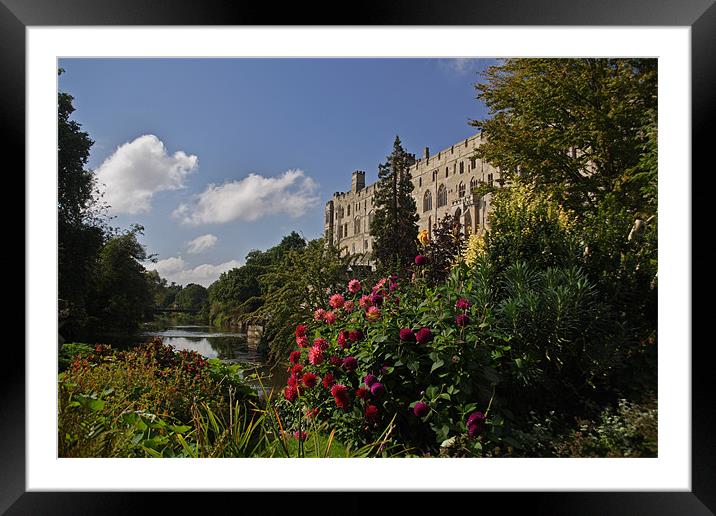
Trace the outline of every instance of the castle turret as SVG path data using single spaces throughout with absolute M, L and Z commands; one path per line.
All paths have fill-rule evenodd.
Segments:
M 353 193 L 357 193 L 365 188 L 365 171 L 354 171 L 352 174 L 352 185 L 351 190 Z

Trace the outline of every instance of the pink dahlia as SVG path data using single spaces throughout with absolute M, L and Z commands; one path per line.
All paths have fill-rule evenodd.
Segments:
M 337 356 L 333 355 L 331 356 L 330 356 L 328 360 L 331 365 L 334 366 L 339 366 L 342 364 L 342 360 Z
M 353 301 L 349 300 L 344 303 L 343 307 L 344 311 L 348 313 L 352 313 L 355 308 L 355 304 Z
M 314 311 L 314 320 L 318 322 L 322 321 L 326 312 L 324 308 L 320 308 Z
M 356 279 L 353 279 L 349 281 L 348 286 L 348 290 L 352 293 L 356 293 L 360 291 L 362 287 L 360 281 Z
M 399 337 L 401 341 L 407 341 L 414 342 L 415 340 L 415 335 L 411 329 L 407 328 L 402 328 L 399 333 Z
M 415 333 L 416 340 L 419 344 L 423 344 L 431 341 L 433 337 L 431 330 L 429 328 L 423 327 Z
M 348 335 L 349 340 L 354 343 L 362 339 L 363 338 L 363 334 L 361 330 L 351 330 Z
M 341 350 L 342 350 L 346 347 L 347 341 L 347 332 L 343 331 L 340 331 L 337 338 L 337 343 Z
M 322 364 L 324 360 L 323 351 L 319 348 L 314 346 L 309 350 L 308 355 L 308 360 L 311 365 L 317 365 Z
M 343 296 L 341 294 L 337 293 L 333 295 L 332 295 L 329 300 L 329 304 L 332 308 L 336 309 L 340 309 L 344 304 L 345 300 Z
M 369 422 L 373 423 L 377 422 L 379 418 L 379 414 L 378 409 L 376 406 L 371 404 L 367 406 L 364 413 L 365 417 Z
M 370 394 L 370 390 L 362 387 L 359 387 L 355 392 L 355 394 L 356 398 L 364 400 L 367 399 Z
M 333 386 L 335 382 L 335 378 L 334 377 L 331 373 L 328 373 L 323 377 L 322 382 L 325 388 L 328 389 L 332 387 L 330 386 Z
M 303 375 L 302 380 L 304 385 L 309 388 L 314 388 L 317 383 L 317 376 L 310 372 L 308 372 Z
M 326 340 L 322 338 L 316 338 L 313 343 L 313 347 L 316 347 L 323 351 L 324 350 L 326 350 L 329 346 Z
M 350 372 L 356 369 L 358 364 L 356 358 L 352 356 L 348 356 L 343 360 L 342 365 L 345 370 L 349 372 Z
M 371 297 L 367 295 L 362 295 L 359 301 L 359 306 L 364 309 L 366 309 L 372 306 L 372 302 Z
M 377 378 L 372 374 L 367 374 L 364 378 L 363 380 L 364 384 L 368 387 L 370 387 L 375 383 L 377 382 Z
M 296 337 L 306 336 L 307 327 L 304 325 L 299 324 L 296 328 L 295 333 Z
M 333 311 L 329 311 L 324 314 L 324 320 L 326 323 L 330 325 L 334 323 L 336 319 L 336 315 Z
M 425 416 L 429 413 L 429 406 L 425 403 L 421 401 L 422 402 L 417 402 L 414 406 L 413 411 L 416 417 L 420 417 L 421 418 Z
M 457 310 L 458 309 L 462 310 L 466 310 L 471 307 L 471 302 L 468 300 L 464 298 L 459 298 L 456 302 L 455 306 Z
M 382 395 L 385 391 L 385 387 L 380 383 L 376 382 L 371 385 L 370 389 L 373 396 L 378 397 Z
M 304 335 L 296 338 L 297 345 L 301 348 L 308 347 L 308 339 L 309 338 Z
M 468 433 L 470 437 L 474 437 L 478 434 L 483 432 L 486 427 L 486 416 L 481 412 L 477 411 L 470 414 L 467 420 L 467 425 Z
M 347 387 L 340 384 L 335 384 L 331 389 L 331 395 L 333 396 L 337 406 L 342 409 L 347 410 L 350 400 L 350 394 Z
M 469 323 L 469 318 L 467 314 L 458 314 L 455 318 L 455 322 L 458 327 L 464 327 L 465 325 Z
M 293 376 L 297 377 L 295 378 L 300 378 L 302 375 L 303 366 L 299 364 L 297 364 L 293 366 L 291 371 Z
M 294 351 L 290 353 L 289 359 L 290 363 L 295 364 L 299 362 L 301 355 L 300 351 Z
M 298 390 L 296 387 L 292 386 L 287 386 L 284 390 L 284 394 L 285 398 L 289 401 L 293 401 L 297 398 L 298 394 Z
M 374 322 L 380 319 L 381 314 L 380 310 L 376 307 L 374 306 L 370 306 L 366 312 L 366 317 L 369 321 Z
M 383 296 L 377 293 L 376 293 L 371 296 L 371 301 L 374 306 L 378 307 L 382 306 L 384 300 Z

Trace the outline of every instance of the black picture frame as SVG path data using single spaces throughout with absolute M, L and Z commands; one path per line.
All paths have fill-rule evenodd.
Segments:
M 277 5 L 268 3 L 215 0 L 0 0 L 0 59 L 3 78 L 0 82 L 0 123 L 5 127 L 6 145 L 18 159 L 17 169 L 24 170 L 25 84 L 25 28 L 31 26 L 204 25 L 405 25 L 644 26 L 682 26 L 691 28 L 692 114 L 692 168 L 708 170 L 706 156 L 713 144 L 711 128 L 714 124 L 716 72 L 716 7 L 713 0 L 500 0 L 453 0 L 445 3 L 426 0 L 363 1 L 341 16 L 339 10 L 305 2 Z M 692 342 L 681 343 L 692 348 L 692 490 L 688 492 L 578 492 L 470 493 L 467 507 L 483 512 L 492 505 L 503 511 L 526 505 L 531 514 L 650 514 L 713 514 L 716 509 L 715 471 L 716 441 L 711 434 L 716 422 L 709 379 L 708 340 L 698 340 L 692 324 Z M 184 509 L 190 500 L 188 493 L 143 493 L 25 492 L 25 354 L 16 348 L 6 354 L 6 361 L 0 394 L 0 512 L 7 514 L 127 514 L 151 510 L 150 498 L 161 498 L 163 513 Z M 254 502 L 266 506 L 266 493 L 211 493 L 211 505 L 217 507 L 250 507 Z M 692 175 L 684 178 L 691 181 L 692 236 L 710 234 L 695 210 L 706 206 L 707 189 L 695 189 Z M 699 293 L 705 293 L 711 282 L 700 282 L 692 287 L 692 322 L 703 321 L 710 303 L 697 303 Z M 370 504 L 364 494 L 357 492 L 343 495 L 342 508 L 367 510 Z M 290 493 L 291 505 L 308 507 L 310 493 Z M 424 504 L 422 495 L 414 493 L 402 503 L 404 511 Z M 692 270 L 700 263 L 692 253 Z M 25 275 L 33 274 L 25 265 Z

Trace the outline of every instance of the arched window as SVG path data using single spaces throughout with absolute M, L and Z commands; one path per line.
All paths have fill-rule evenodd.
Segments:
M 361 227 L 360 218 L 356 218 L 354 221 L 354 234 L 359 234 L 361 231 Z
M 423 211 L 426 212 L 431 210 L 432 208 L 432 195 L 429 189 L 425 193 L 423 200 Z
M 438 189 L 437 198 L 437 208 L 447 205 L 447 189 L 444 184 L 441 184 Z
M 471 215 L 469 210 L 468 209 L 465 213 L 464 218 L 465 232 L 466 236 L 468 236 L 472 234 L 472 224 Z
M 471 192 L 477 187 L 478 183 L 478 181 L 476 177 L 473 177 L 470 182 L 470 188 Z
M 464 182 L 460 182 L 458 188 L 458 193 L 460 198 L 464 197 L 465 195 L 465 186 Z

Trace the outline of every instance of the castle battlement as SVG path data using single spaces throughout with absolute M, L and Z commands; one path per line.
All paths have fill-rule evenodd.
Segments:
M 498 170 L 474 156 L 476 148 L 483 142 L 479 132 L 431 155 L 429 147 L 425 147 L 422 155 L 408 168 L 414 186 L 412 195 L 415 200 L 419 219 L 419 229 L 427 229 L 430 236 L 438 220 L 448 215 L 459 218 L 466 234 L 479 233 L 484 231 L 491 202 L 491 194 L 480 199 L 471 192 L 480 181 L 491 184 L 501 178 Z M 350 254 L 371 253 L 373 248 L 373 239 L 370 233 L 370 224 L 373 219 L 373 199 L 376 183 L 365 186 L 365 171 L 353 171 L 351 178 L 351 190 L 346 192 L 335 192 L 325 206 L 324 235 L 326 239 Z

